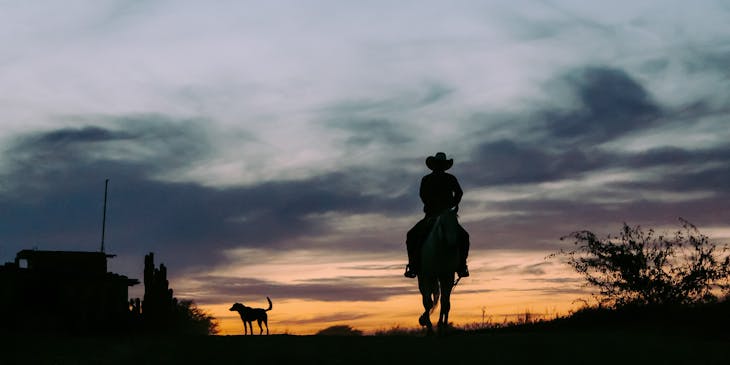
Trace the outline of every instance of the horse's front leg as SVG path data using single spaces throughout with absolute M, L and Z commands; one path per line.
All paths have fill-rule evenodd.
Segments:
M 439 316 L 439 320 L 437 325 L 440 333 L 443 333 L 448 327 L 449 322 L 448 321 L 450 309 L 450 297 L 451 291 L 453 287 L 453 278 L 446 277 L 441 279 L 441 294 L 440 303 L 441 307 Z
M 433 329 L 429 314 L 430 314 L 429 310 L 426 310 L 419 318 L 419 324 L 422 326 L 426 327 L 427 333 L 430 335 L 434 333 Z
M 442 325 L 448 325 L 448 320 L 450 308 L 450 299 L 448 295 L 442 295 L 441 300 L 441 308 L 439 318 L 439 324 Z

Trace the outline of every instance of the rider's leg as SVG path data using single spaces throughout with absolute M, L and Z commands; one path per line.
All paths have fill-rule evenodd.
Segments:
M 406 244 L 407 248 L 409 262 L 404 275 L 411 278 L 415 277 L 420 272 L 420 259 L 422 246 L 428 235 L 432 226 L 432 222 L 428 219 L 424 218 L 415 225 L 407 234 L 407 240 Z
M 407 236 L 406 244 L 408 257 L 408 264 L 406 267 L 406 272 L 403 274 L 407 277 L 412 278 L 417 275 L 418 266 L 419 262 L 418 257 L 420 257 L 420 246 L 419 242 L 417 229 L 419 228 L 417 223 L 412 229 L 408 231 Z
M 459 277 L 467 277 L 470 275 L 468 270 L 467 263 L 466 264 L 470 246 L 469 237 L 469 233 L 460 226 L 461 231 L 460 248 L 459 253 L 460 251 L 460 259 L 459 268 L 457 272 Z
M 417 276 L 417 272 L 418 268 L 417 266 L 419 254 L 417 244 L 411 240 L 407 240 L 406 247 L 407 245 L 408 259 L 408 263 L 406 267 L 406 272 L 403 274 L 407 277 L 412 278 Z

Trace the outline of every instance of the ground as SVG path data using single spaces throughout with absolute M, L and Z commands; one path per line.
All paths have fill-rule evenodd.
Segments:
M 123 336 L 99 337 L 3 336 L 0 364 L 124 364 L 130 365 L 153 364 L 382 364 L 551 364 L 730 364 L 730 354 L 727 350 L 730 337 L 696 333 L 675 333 L 644 331 L 629 331 L 561 330 L 557 331 L 510 331 L 476 334 L 460 334 L 443 337 L 393 336 L 368 336 L 356 337 L 278 335 L 274 336 L 145 337 Z

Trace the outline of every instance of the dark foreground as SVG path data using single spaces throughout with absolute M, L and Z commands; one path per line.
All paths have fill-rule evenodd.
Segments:
M 563 330 L 559 331 L 507 332 L 472 334 L 456 334 L 446 337 L 380 336 L 347 337 L 278 335 L 274 336 L 146 337 L 80 337 L 2 336 L 0 364 L 125 364 L 130 365 L 153 364 L 393 364 L 413 365 L 434 364 L 730 364 L 730 337 L 695 333 L 671 333 L 651 331 L 617 331 Z

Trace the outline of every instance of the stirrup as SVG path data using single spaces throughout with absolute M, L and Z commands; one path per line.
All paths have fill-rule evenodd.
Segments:
M 407 265 L 406 268 L 406 272 L 405 270 L 404 276 L 408 278 L 414 278 L 417 276 L 417 272 L 416 271 L 412 269 L 410 265 Z

